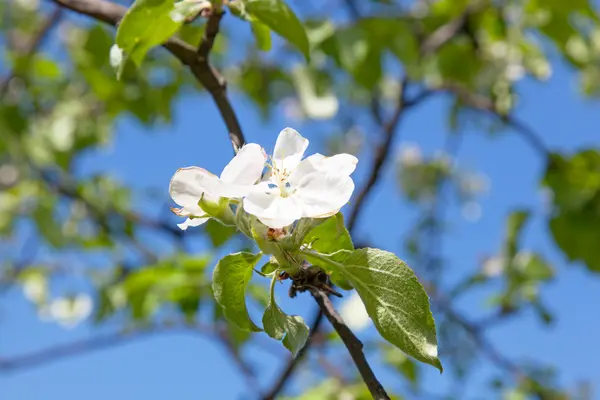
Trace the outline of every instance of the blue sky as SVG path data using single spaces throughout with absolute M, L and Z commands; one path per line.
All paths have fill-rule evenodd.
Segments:
M 515 360 L 536 359 L 560 368 L 560 382 L 572 387 L 581 379 L 600 382 L 600 373 L 593 355 L 600 354 L 600 324 L 594 316 L 596 302 L 600 299 L 599 280 L 581 266 L 568 263 L 546 234 L 543 202 L 538 183 L 544 167 L 543 160 L 516 135 L 507 132 L 492 138 L 483 132 L 468 131 L 460 148 L 459 165 L 487 174 L 491 183 L 489 194 L 480 199 L 483 215 L 477 222 L 466 222 L 457 207 L 450 207 L 447 213 L 452 234 L 445 236 L 443 247 L 450 281 L 457 280 L 465 273 L 476 269 L 481 256 L 497 253 L 504 233 L 505 218 L 513 207 L 530 207 L 535 216 L 524 232 L 524 247 L 543 252 L 558 271 L 558 279 L 545 287 L 542 296 L 557 318 L 556 326 L 543 328 L 533 314 L 527 313 L 490 331 L 488 335 L 502 352 Z M 245 384 L 221 346 L 200 336 L 170 334 L 151 337 L 128 344 L 0 377 L 2 400 L 138 398 L 148 400 L 171 398 L 178 399 L 245 399 Z M 106 171 L 137 188 L 157 187 L 164 201 L 168 202 L 168 182 L 175 170 L 181 166 L 197 165 L 218 173 L 231 157 L 231 148 L 219 115 L 209 97 L 199 94 L 185 96 L 178 101 L 173 124 L 148 131 L 132 120 L 124 119 L 119 122 L 114 144 L 85 158 L 80 166 L 83 172 Z M 582 99 L 577 93 L 575 78 L 568 68 L 555 64 L 552 79 L 544 84 L 525 81 L 519 86 L 521 97 L 518 115 L 535 129 L 552 150 L 570 151 L 597 145 L 600 122 L 598 103 Z M 39 322 L 32 307 L 24 300 L 20 292 L 15 291 L 4 297 L 0 307 L 0 356 L 23 354 L 52 345 L 92 336 L 99 332 L 86 324 L 68 332 L 54 325 Z M 389 161 L 382 180 L 372 193 L 358 226 L 358 237 L 368 237 L 370 241 L 403 257 L 402 232 L 414 220 L 414 209 L 401 203 L 395 180 L 395 165 Z M 272 150 L 278 131 L 287 126 L 293 126 L 311 141 L 310 153 L 322 150 L 328 125 L 297 123 L 279 112 L 267 123 L 262 122 L 252 104 L 235 93 L 232 98 L 248 140 Z M 404 143 L 417 143 L 427 155 L 442 147 L 447 132 L 445 116 L 447 101 L 437 98 L 411 112 L 394 144 L 395 151 Z M 245 353 L 261 373 L 260 381 L 266 388 L 281 361 L 260 349 Z M 478 292 L 461 299 L 460 309 L 473 318 L 487 314 L 485 302 L 490 292 Z M 279 295 L 286 311 L 310 318 L 313 306 L 307 295 L 290 302 L 281 288 Z M 467 392 L 473 398 L 485 398 L 485 380 L 493 370 L 487 367 L 478 370 Z M 428 367 L 425 381 L 432 392 L 442 393 L 451 375 L 441 375 Z M 357 187 L 361 185 L 369 164 L 368 146 L 356 172 Z M 143 206 L 152 215 L 165 216 L 169 210 L 158 201 Z M 399 387 L 390 374 L 383 373 L 384 384 Z M 361 333 L 360 337 L 372 337 L 373 329 Z

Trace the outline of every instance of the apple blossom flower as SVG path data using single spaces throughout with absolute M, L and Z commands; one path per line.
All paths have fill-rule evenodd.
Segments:
M 355 186 L 349 175 L 355 170 L 358 159 L 350 154 L 340 154 L 330 157 L 326 157 L 318 153 L 301 160 L 310 142 L 293 129 L 285 128 L 280 133 L 276 142 L 269 173 L 262 181 L 255 185 L 243 200 L 243 207 L 246 212 L 255 216 L 263 223 L 271 228 L 283 228 L 302 218 L 324 218 L 335 214 L 349 201 Z
M 221 197 L 228 198 L 241 198 L 251 191 L 253 186 L 260 178 L 266 162 L 266 155 L 261 147 L 256 144 L 249 144 L 242 147 L 236 155 L 223 170 L 219 178 L 203 168 L 192 166 L 177 170 L 170 182 L 169 192 L 172 198 L 181 208 L 170 208 L 174 213 L 180 216 L 188 217 L 184 222 L 178 225 L 183 231 L 189 227 L 198 226 L 209 220 L 209 215 L 200 207 L 199 202 L 202 200 L 209 203 L 218 204 Z

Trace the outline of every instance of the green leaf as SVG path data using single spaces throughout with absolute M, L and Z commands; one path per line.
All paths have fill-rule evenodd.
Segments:
M 211 240 L 211 242 L 215 248 L 221 247 L 224 244 L 236 233 L 235 227 L 225 225 L 216 220 L 211 218 L 206 223 L 205 228 Z
M 275 302 L 274 293 L 274 288 L 278 278 L 274 276 L 271 283 L 270 292 L 270 301 L 264 313 L 262 320 L 265 332 L 271 337 L 277 340 L 282 340 L 285 347 L 292 353 L 293 357 L 296 357 L 299 351 L 304 347 L 309 335 L 309 329 L 301 316 L 288 315 L 283 312 Z
M 310 258 L 319 260 L 340 273 L 355 287 L 376 327 L 382 337 L 416 359 L 436 367 L 442 372 L 443 370 L 438 354 L 435 323 L 430 308 L 429 298 L 413 271 L 402 261 L 392 253 L 378 249 L 367 248 L 354 251 L 341 263 L 332 260 L 331 256 L 324 255 L 305 250 L 301 253 Z
M 340 250 L 354 250 L 352 240 L 345 226 L 343 214 L 339 211 L 337 214 L 328 218 L 309 232 L 304 239 L 303 244 L 312 244 L 311 248 L 319 253 L 330 254 Z
M 354 247 L 350 235 L 345 227 L 343 214 L 339 211 L 337 214 L 328 218 L 323 222 L 310 230 L 303 240 L 303 244 L 311 245 L 311 249 L 320 253 L 327 254 L 331 254 L 343 250 L 353 251 Z M 352 285 L 337 271 L 329 271 L 331 281 L 337 286 L 345 290 L 349 290 L 353 289 Z M 336 257 L 336 261 L 342 262 L 349 253 L 345 253 L 339 252 Z
M 250 317 L 246 306 L 245 293 L 253 272 L 253 268 L 263 254 L 255 254 L 244 252 L 240 252 L 225 256 L 218 262 L 213 273 L 213 281 L 212 285 L 214 296 L 218 304 L 223 308 L 223 312 L 226 318 L 231 322 L 237 325 L 240 329 L 250 331 L 261 331 L 262 329 L 255 325 Z
M 251 26 L 253 34 L 257 44 L 258 48 L 263 51 L 269 51 L 272 46 L 271 36 L 269 27 L 262 23 L 255 21 L 251 22 Z
M 306 31 L 304 27 L 300 21 L 290 8 L 282 0 L 247 0 L 245 3 L 245 10 L 253 19 L 261 22 L 300 50 L 308 61 L 310 60 L 309 47 L 309 43 Z
M 598 244 L 598 232 L 600 228 L 600 152 L 594 149 L 589 149 L 578 153 L 569 158 L 556 154 L 552 155 L 543 183 L 550 188 L 553 194 L 553 200 L 554 212 L 549 224 L 554 239 L 556 243 L 571 261 L 582 261 L 590 271 L 600 272 L 600 254 L 597 250 Z
M 363 28 L 362 26 L 352 26 L 337 31 L 321 43 L 320 48 L 323 52 L 334 60 L 339 67 L 347 71 L 359 85 L 369 89 L 373 89 L 380 80 L 382 76 L 382 59 L 384 48 L 384 44 L 379 37 L 373 35 L 371 31 Z
M 125 15 L 119 24 L 116 36 L 116 43 L 135 64 L 139 66 L 147 53 L 153 47 L 162 44 L 168 40 L 179 28 L 183 24 L 185 17 L 180 9 L 176 7 L 173 0 L 136 0 L 134 4 L 130 7 Z
M 270 274 L 274 272 L 279 268 L 279 264 L 275 262 L 270 260 L 261 267 L 261 273 L 262 273 L 266 275 Z
M 525 210 L 518 210 L 512 212 L 509 216 L 507 220 L 507 234 L 505 246 L 506 250 L 506 254 L 505 255 L 507 259 L 512 259 L 516 255 L 518 248 L 518 244 L 521 233 L 525 224 L 529 218 L 529 212 Z

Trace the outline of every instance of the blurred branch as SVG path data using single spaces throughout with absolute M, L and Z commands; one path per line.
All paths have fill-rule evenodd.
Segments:
M 101 221 L 104 215 L 112 212 L 118 215 L 126 221 L 131 223 L 136 224 L 167 233 L 173 236 L 177 239 L 183 239 L 183 231 L 167 222 L 155 220 L 137 214 L 129 211 L 119 210 L 113 207 L 107 210 L 104 210 L 84 197 L 77 189 L 76 185 L 64 176 L 58 179 L 54 179 L 46 173 L 42 172 L 41 177 L 53 191 L 64 196 L 82 202 L 97 221 L 103 228 L 108 229 L 105 222 Z
M 475 324 L 468 320 L 462 315 L 453 309 L 447 299 L 437 298 L 437 304 L 445 313 L 448 318 L 453 321 L 462 326 L 465 330 L 468 333 L 484 355 L 497 366 L 514 375 L 517 377 L 527 376 L 520 367 L 500 353 L 491 342 L 490 342 L 485 338 L 483 330 Z
M 487 2 L 483 1 L 476 4 L 472 3 L 466 7 L 464 11 L 456 18 L 441 26 L 429 35 L 423 42 L 420 47 L 421 57 L 435 53 L 452 40 L 467 29 L 470 16 L 477 11 L 485 6 Z
M 79 340 L 68 344 L 53 346 L 42 350 L 11 358 L 0 358 L 0 371 L 7 372 L 16 372 L 17 370 L 39 366 L 62 359 L 86 354 L 95 351 L 115 347 L 126 344 L 132 341 L 148 337 L 156 334 L 181 332 L 188 333 L 214 334 L 211 330 L 200 325 L 186 326 L 175 326 L 168 324 L 163 325 L 158 325 L 148 328 L 131 331 L 120 331 L 96 336 L 92 338 Z
M 241 373 L 245 376 L 248 386 L 254 389 L 258 387 L 254 374 L 251 369 L 239 355 L 237 351 L 233 351 L 228 340 L 222 333 L 211 328 L 197 323 L 193 324 L 177 325 L 166 323 L 142 329 L 130 331 L 120 331 L 96 336 L 92 338 L 75 341 L 71 343 L 51 347 L 35 352 L 11 358 L 0 358 L 0 372 L 11 373 L 21 370 L 40 366 L 63 359 L 82 355 L 97 351 L 124 345 L 140 339 L 147 338 L 158 334 L 173 333 L 200 334 L 218 341 L 224 345 L 233 358 Z
M 53 27 L 60 21 L 62 14 L 62 8 L 56 7 L 50 15 L 41 25 L 39 31 L 37 31 L 29 42 L 21 51 L 26 57 L 32 56 L 39 48 Z M 0 100 L 6 95 L 11 82 L 17 75 L 17 71 L 13 69 L 8 72 L 8 73 L 0 82 Z
M 235 112 L 227 96 L 225 80 L 216 69 L 209 64 L 208 59 L 214 37 L 218 31 L 218 26 L 222 13 L 215 12 L 209 18 L 209 23 L 212 30 L 207 29 L 198 50 L 192 46 L 177 38 L 171 38 L 163 45 L 185 65 L 189 67 L 196 78 L 211 95 L 229 132 L 229 136 L 235 150 L 245 144 L 245 139 Z M 102 0 L 51 0 L 63 7 L 79 13 L 84 14 L 111 25 L 116 26 L 123 17 L 127 9 L 121 5 Z
M 525 123 L 521 121 L 513 116 L 501 114 L 496 108 L 492 100 L 487 97 L 470 91 L 457 85 L 447 84 L 436 89 L 455 94 L 465 105 L 474 109 L 488 114 L 498 119 L 506 125 L 510 127 L 517 133 L 543 158 L 547 158 L 550 153 L 550 151 L 537 133 Z
M 344 322 L 333 306 L 328 296 L 324 291 L 317 289 L 311 289 L 311 294 L 315 299 L 319 306 L 338 334 L 347 348 L 355 364 L 359 371 L 361 376 L 374 399 L 381 400 L 389 400 L 389 396 L 373 372 L 367 360 L 363 351 L 363 345 L 360 341 L 348 327 Z

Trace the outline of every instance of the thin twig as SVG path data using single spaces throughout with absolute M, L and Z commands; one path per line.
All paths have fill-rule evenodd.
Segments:
M 246 142 L 243 133 L 235 112 L 227 96 L 225 81 L 218 71 L 207 62 L 208 54 L 201 58 L 197 49 L 181 40 L 173 37 L 168 40 L 163 46 L 167 49 L 185 65 L 189 67 L 196 78 L 211 95 L 229 132 L 229 136 L 234 146 L 234 150 L 242 146 Z M 104 0 L 52 0 L 58 5 L 76 12 L 87 15 L 111 25 L 116 26 L 123 17 L 126 11 L 126 7 Z M 198 47 L 203 48 L 202 44 Z
M 506 125 L 510 127 L 524 139 L 541 157 L 546 158 L 550 155 L 550 151 L 537 133 L 524 122 L 511 115 L 503 115 L 497 110 L 493 101 L 487 97 L 470 91 L 458 85 L 446 84 L 436 89 L 455 94 L 465 105 L 474 109 L 488 114 L 498 119 Z
M 109 210 L 104 210 L 83 196 L 74 183 L 68 181 L 64 178 L 54 179 L 47 174 L 42 173 L 41 177 L 47 184 L 51 190 L 68 198 L 81 202 L 90 212 L 96 219 L 101 218 L 104 214 L 114 213 L 128 222 L 167 233 L 180 240 L 183 236 L 183 231 L 182 231 L 169 223 L 149 218 L 145 216 L 141 216 L 131 211 L 118 210 L 112 206 Z
M 204 325 L 196 324 L 175 325 L 171 323 L 165 323 L 142 329 L 127 331 L 119 331 L 96 336 L 92 338 L 84 339 L 61 345 L 54 346 L 35 352 L 11 358 L 0 358 L 0 372 L 13 373 L 26 369 L 37 367 L 66 358 L 79 356 L 93 352 L 123 345 L 158 334 L 173 333 L 200 334 L 218 341 L 227 349 L 234 358 L 241 374 L 245 376 L 249 388 L 257 388 L 257 383 L 252 370 L 242 359 L 231 352 L 230 343 L 222 333 Z
M 317 302 L 319 306 L 338 334 L 347 348 L 355 364 L 359 371 L 361 376 L 374 399 L 379 400 L 389 400 L 389 396 L 373 372 L 367 360 L 363 351 L 363 346 L 360 341 L 348 327 L 344 322 L 333 306 L 327 294 L 321 290 L 315 289 L 311 289 L 311 293 Z
M 29 57 L 33 55 L 39 48 L 53 27 L 59 22 L 62 15 L 62 8 L 56 7 L 48 18 L 44 21 L 39 29 L 22 51 L 24 56 Z M 0 98 L 3 98 L 8 90 L 11 82 L 17 75 L 16 69 L 12 69 L 0 82 Z
M 12 358 L 0 358 L 0 371 L 9 372 L 14 372 L 23 369 L 41 366 L 45 364 L 67 358 L 89 353 L 95 351 L 118 346 L 126 344 L 132 341 L 148 337 L 155 334 L 164 333 L 186 332 L 187 333 L 211 333 L 209 329 L 198 325 L 191 327 L 174 326 L 166 324 L 164 325 L 159 325 L 149 328 L 130 331 L 120 331 L 99 335 L 92 338 L 79 340 L 66 344 L 54 346 L 28 354 L 23 355 Z

